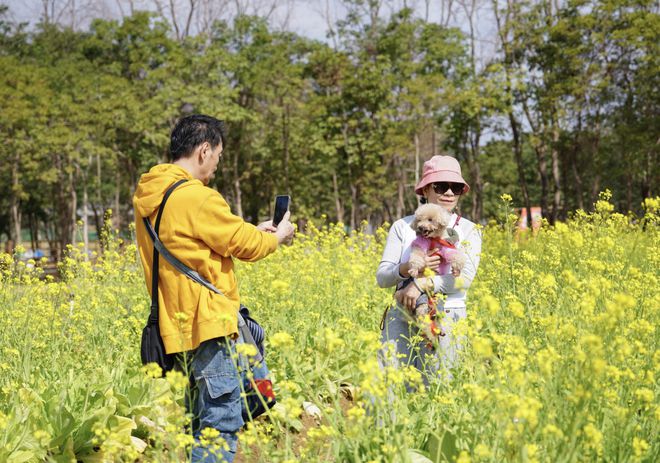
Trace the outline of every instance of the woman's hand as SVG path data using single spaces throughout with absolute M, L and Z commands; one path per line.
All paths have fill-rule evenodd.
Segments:
M 414 283 L 411 283 L 406 286 L 400 290 L 396 291 L 394 296 L 397 302 L 407 309 L 411 311 L 415 308 L 417 299 L 421 296 L 421 292 Z
M 439 253 L 437 248 L 435 248 L 430 250 L 425 257 L 425 267 L 430 269 L 437 273 L 442 262 L 442 259 Z
M 424 267 L 420 269 L 420 275 L 423 274 L 425 268 L 428 268 L 432 270 L 437 273 L 441 264 L 442 259 L 438 253 L 436 255 L 437 249 L 431 249 L 424 257 L 425 260 Z M 402 277 L 406 278 L 411 276 L 409 272 L 410 268 L 409 262 L 406 262 L 399 265 L 399 273 Z

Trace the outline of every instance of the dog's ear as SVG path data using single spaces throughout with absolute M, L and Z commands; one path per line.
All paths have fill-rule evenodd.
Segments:
M 418 217 L 416 213 L 413 220 L 410 225 L 410 226 L 413 230 L 417 232 L 418 221 Z
M 437 211 L 436 215 L 436 219 L 440 227 L 444 228 L 448 228 L 451 218 L 451 214 L 439 205 Z

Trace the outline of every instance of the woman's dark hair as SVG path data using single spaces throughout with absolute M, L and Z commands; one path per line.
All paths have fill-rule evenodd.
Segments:
M 221 143 L 225 148 L 226 135 L 226 131 L 224 122 L 213 117 L 205 115 L 192 115 L 180 119 L 171 133 L 171 138 L 169 150 L 171 161 L 175 161 L 181 158 L 191 155 L 195 148 L 207 141 L 214 150 Z
M 419 198 L 419 203 L 421 204 L 425 204 L 429 201 L 428 200 L 426 197 L 422 196 L 421 196 Z

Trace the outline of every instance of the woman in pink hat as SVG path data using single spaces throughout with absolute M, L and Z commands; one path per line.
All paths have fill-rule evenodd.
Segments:
M 398 303 L 385 313 L 382 325 L 382 340 L 384 345 L 392 344 L 397 355 L 388 357 L 385 361 L 416 366 L 420 371 L 437 372 L 440 366 L 451 367 L 456 357 L 456 344 L 451 335 L 453 322 L 466 317 L 466 292 L 474 278 L 478 267 L 481 249 L 481 233 L 474 223 L 462 217 L 455 212 L 460 197 L 469 191 L 469 186 L 462 176 L 459 162 L 451 156 L 435 156 L 423 164 L 423 176 L 415 188 L 416 194 L 422 197 L 422 201 L 442 206 L 452 214 L 450 225 L 458 235 L 458 246 L 467 254 L 467 260 L 459 278 L 450 275 L 436 275 L 432 277 L 410 278 L 408 262 L 412 243 L 417 236 L 411 225 L 415 215 L 407 216 L 395 222 L 390 229 L 383 255 L 377 271 L 377 280 L 380 287 L 396 287 L 395 299 Z M 425 340 L 413 345 L 410 340 L 419 330 L 412 315 L 417 301 L 424 291 L 443 294 L 447 298 L 438 298 L 438 312 L 443 314 L 440 323 L 443 333 L 436 349 L 429 347 Z M 439 268 L 441 258 L 430 251 L 426 259 L 426 267 L 435 270 Z

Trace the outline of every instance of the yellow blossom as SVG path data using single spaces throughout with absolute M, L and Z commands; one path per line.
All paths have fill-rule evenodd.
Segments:
M 268 338 L 269 340 L 269 345 L 276 349 L 280 348 L 289 347 L 293 346 L 293 337 L 289 334 L 285 332 L 278 332 Z
M 236 354 L 243 355 L 249 357 L 253 357 L 257 355 L 258 351 L 257 347 L 253 344 L 249 343 L 239 343 L 235 345 Z
M 476 354 L 481 357 L 487 358 L 493 356 L 492 344 L 490 340 L 486 338 L 477 336 L 472 340 L 473 349 Z

